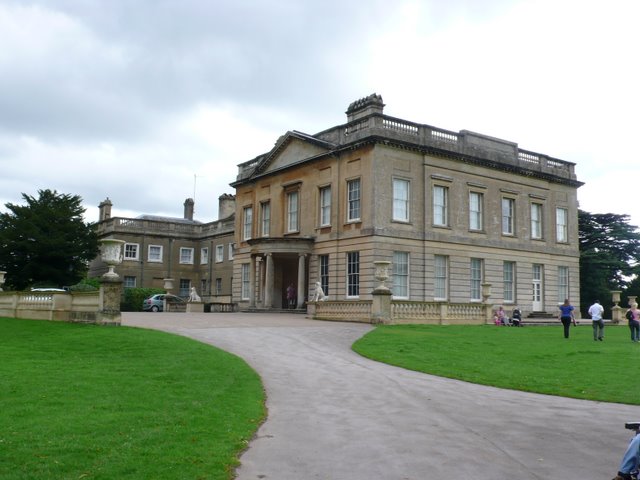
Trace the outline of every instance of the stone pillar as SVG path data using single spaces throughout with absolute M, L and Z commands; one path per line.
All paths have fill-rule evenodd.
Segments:
M 249 292 L 250 299 L 249 300 L 249 308 L 256 308 L 255 288 L 256 276 L 256 263 L 255 256 L 251 255 L 250 259 Z
M 391 314 L 391 305 L 392 293 L 388 288 L 387 290 L 376 288 L 372 293 L 373 303 L 372 301 L 371 323 L 375 324 L 382 323 L 387 324 L 392 322 Z
M 618 304 L 620 301 L 620 295 L 621 291 L 615 290 L 611 291 L 612 297 L 612 302 L 615 304 L 612 308 L 612 323 L 616 324 L 620 323 L 622 317 L 622 308 Z
M 256 256 L 257 266 L 257 278 L 258 296 L 257 301 L 258 305 L 264 306 L 264 264 L 262 256 Z
M 298 271 L 297 299 L 297 308 L 301 309 L 304 305 L 306 297 L 305 292 L 305 262 L 306 254 L 299 254 Z
M 97 317 L 97 322 L 95 323 L 106 325 L 121 325 L 121 318 L 120 305 L 122 290 L 122 281 L 118 278 L 116 279 L 103 277 L 101 281 L 100 294 L 100 311 Z
M 265 308 L 269 309 L 273 308 L 273 299 L 274 277 L 274 267 L 272 254 L 268 253 L 266 256 L 265 279 L 264 304 Z

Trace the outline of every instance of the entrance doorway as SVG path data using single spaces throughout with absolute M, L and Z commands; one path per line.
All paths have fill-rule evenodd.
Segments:
M 539 264 L 534 264 L 532 271 L 532 310 L 539 312 L 544 310 L 543 302 L 543 266 Z

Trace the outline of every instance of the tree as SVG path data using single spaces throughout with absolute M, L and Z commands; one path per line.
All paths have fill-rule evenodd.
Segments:
M 78 195 L 61 194 L 47 189 L 38 191 L 39 197 L 35 198 L 23 193 L 22 196 L 27 205 L 5 204 L 8 212 L 0 213 L 0 269 L 7 271 L 7 286 L 20 291 L 34 285 L 61 286 L 74 284 L 84 277 L 88 267 L 88 262 L 98 254 L 97 236 L 91 224 L 86 224 L 83 219 L 84 209 L 81 204 L 82 200 Z
M 610 290 L 626 290 L 631 283 L 634 276 L 638 271 L 638 259 L 640 255 L 640 234 L 635 226 L 629 225 L 629 216 L 609 213 L 603 214 L 592 214 L 579 209 L 580 276 L 581 304 L 585 316 L 588 308 L 596 299 L 600 300 L 607 311 L 612 305 Z

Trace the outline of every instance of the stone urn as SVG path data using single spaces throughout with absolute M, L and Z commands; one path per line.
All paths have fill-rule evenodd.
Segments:
M 3 291 L 2 285 L 3 286 L 5 282 L 5 279 L 6 271 L 0 271 L 0 292 Z
M 374 292 L 386 292 L 390 291 L 388 287 L 384 284 L 389 277 L 389 268 L 392 262 L 388 261 L 374 261 L 375 270 L 374 275 L 375 279 L 381 283 L 375 288 Z
M 101 275 L 103 279 L 113 281 L 119 279 L 119 275 L 114 271 L 116 265 L 121 264 L 123 259 L 122 247 L 126 242 L 122 240 L 112 239 L 100 239 L 101 247 L 101 258 L 104 263 L 107 264 L 109 270 L 105 274 Z

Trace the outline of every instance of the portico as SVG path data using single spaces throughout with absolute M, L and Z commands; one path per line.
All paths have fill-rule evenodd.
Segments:
M 250 254 L 250 308 L 275 309 L 287 308 L 286 293 L 287 288 L 290 284 L 294 285 L 296 296 L 295 308 L 300 309 L 304 307 L 306 298 L 308 263 L 309 256 L 313 250 L 314 239 L 304 238 L 261 238 L 249 240 Z

